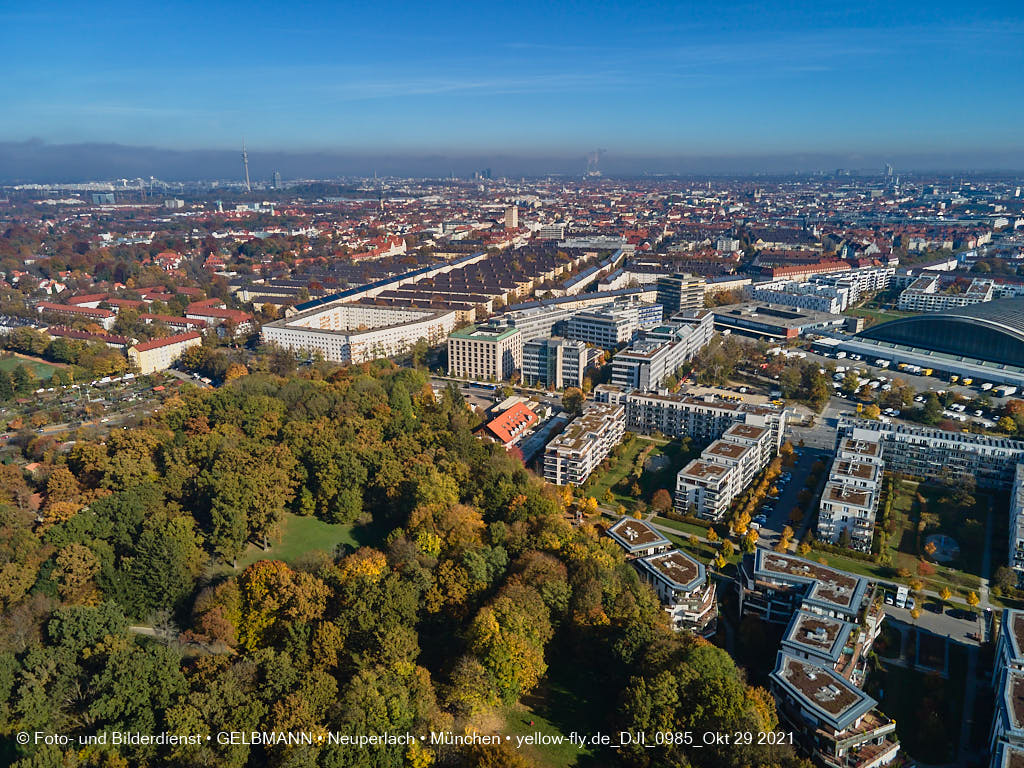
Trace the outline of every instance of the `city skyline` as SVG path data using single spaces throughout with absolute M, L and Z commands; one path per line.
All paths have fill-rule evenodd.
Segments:
M 652 159 L 629 166 L 628 172 L 676 172 L 672 158 L 821 158 L 864 158 L 926 168 L 997 168 L 1024 165 L 1024 147 L 1015 129 L 1024 115 L 1018 74 L 1024 66 L 1024 23 L 997 7 L 969 9 L 952 3 L 842 6 L 830 3 L 808 12 L 781 3 L 770 9 L 735 3 L 724 9 L 654 3 L 607 6 L 587 15 L 562 7 L 504 6 L 483 10 L 440 5 L 426 11 L 385 5 L 353 9 L 318 3 L 302 4 L 283 27 L 271 11 L 226 2 L 212 9 L 185 2 L 143 17 L 124 3 L 107 3 L 87 15 L 66 4 L 60 10 L 0 12 L 9 61 L 17 62 L 0 88 L 0 97 L 9 108 L 0 117 L 0 142 L 52 145 L 124 145 L 174 151 L 237 151 L 244 137 L 251 152 L 328 156 L 574 158 L 604 147 L 610 157 Z M 807 160 L 789 164 L 795 170 L 813 170 Z M 746 171 L 771 170 L 749 161 Z

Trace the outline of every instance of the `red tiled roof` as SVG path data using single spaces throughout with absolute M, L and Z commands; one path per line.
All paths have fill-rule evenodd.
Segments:
M 504 444 L 509 443 L 538 420 L 537 415 L 523 403 L 517 403 L 486 425 L 487 429 L 492 433 Z
M 60 304 L 45 302 L 39 302 L 36 306 L 38 310 L 57 312 L 62 312 L 86 316 L 107 318 L 115 316 L 111 310 L 98 308 L 90 308 L 71 305 Z
M 167 337 L 159 338 L 137 344 L 132 347 L 140 352 L 154 349 L 186 341 L 192 339 L 201 339 L 202 337 L 200 333 L 193 331 Z

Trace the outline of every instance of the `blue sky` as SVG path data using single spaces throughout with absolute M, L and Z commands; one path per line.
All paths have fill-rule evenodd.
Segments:
M 927 2 L 690 3 L 686 2 L 459 3 L 317 2 L 251 3 L 40 3 L 0 3 L 0 46 L 4 60 L 0 87 L 0 141 L 107 142 L 186 149 L 237 147 L 243 135 L 253 149 L 303 151 L 579 153 L 599 146 L 618 154 L 723 155 L 804 152 L 933 152 L 1019 149 L 1024 141 L 1024 9 L 1017 3 Z

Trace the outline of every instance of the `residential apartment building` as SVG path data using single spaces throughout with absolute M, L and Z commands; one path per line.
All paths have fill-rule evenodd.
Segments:
M 623 549 L 628 560 L 663 553 L 670 550 L 673 545 L 667 537 L 645 521 L 627 516 L 623 516 L 607 530 L 607 535 Z
M 695 311 L 704 308 L 704 300 L 705 278 L 681 273 L 659 277 L 656 284 L 657 288 L 658 303 L 662 305 L 668 316 L 681 311 Z
M 780 652 L 775 669 L 770 676 L 771 689 L 775 698 L 780 721 L 794 733 L 804 751 L 815 761 L 828 768 L 876 768 L 892 762 L 898 755 L 900 746 L 895 733 L 897 723 L 877 710 L 878 702 L 842 676 L 825 666 Z
M 940 312 L 954 308 L 992 301 L 995 295 L 995 283 L 991 280 L 974 278 L 965 290 L 957 290 L 958 283 L 946 285 L 939 275 L 919 277 L 901 293 L 898 302 L 898 309 L 905 311 L 930 312 Z
M 130 363 L 143 375 L 170 368 L 187 348 L 202 345 L 202 335 L 194 331 L 138 343 L 128 348 L 127 355 Z
M 876 702 L 858 687 L 863 683 L 867 666 L 866 659 L 884 623 L 884 608 L 875 605 L 875 588 L 867 579 L 785 553 L 760 548 L 744 558 L 737 573 L 741 615 L 753 616 L 765 622 L 787 624 L 770 682 L 781 722 L 796 735 L 799 746 L 816 762 L 829 768 L 876 768 L 892 761 L 900 751 L 893 720 L 878 712 Z
M 494 323 L 486 325 L 472 326 L 451 333 L 448 338 L 448 375 L 474 380 L 495 381 L 507 380 L 523 366 L 523 344 L 521 331 L 514 327 Z
M 1003 613 L 996 647 L 992 681 L 995 697 L 995 708 L 989 742 L 990 768 L 1018 768 L 1024 764 L 1024 612 L 1008 608 Z
M 1018 583 L 1024 582 L 1024 464 L 1017 464 L 1014 475 L 1014 480 L 1011 492 L 1009 518 L 1009 566 L 1017 573 Z
M 821 497 L 816 534 L 819 539 L 831 543 L 839 543 L 845 540 L 851 548 L 870 553 L 876 514 L 882 490 L 883 468 L 882 464 L 858 460 L 856 451 L 849 451 L 845 457 L 842 443 L 833 463 Z
M 767 427 L 771 434 L 771 442 L 775 451 L 781 447 L 787 419 L 787 411 L 779 405 L 758 405 L 728 401 L 709 395 L 695 396 L 685 392 L 670 394 L 631 392 L 626 393 L 620 388 L 616 388 L 622 395 L 627 407 L 627 428 L 631 431 L 643 434 L 661 433 L 669 437 L 689 437 L 701 445 L 717 439 L 733 424 L 740 423 Z M 595 399 L 605 398 L 612 389 L 601 384 L 594 392 Z
M 556 485 L 581 485 L 622 439 L 625 429 L 625 409 L 623 405 L 603 404 L 593 404 L 580 416 L 575 419 L 546 446 L 544 460 L 544 479 Z
M 523 343 L 522 378 L 525 383 L 559 389 L 566 387 L 583 387 L 584 373 L 589 363 L 589 351 L 585 342 L 553 337 L 542 337 Z
M 748 290 L 751 299 L 772 304 L 789 306 L 826 313 L 837 314 L 845 310 L 851 301 L 849 288 L 832 285 L 786 280 L 753 284 Z
M 853 623 L 860 623 L 862 613 L 873 605 L 874 589 L 867 579 L 792 555 L 759 548 L 754 554 L 744 557 L 738 573 L 740 606 L 740 615 L 751 615 L 769 623 L 788 624 L 799 609 Z M 869 634 L 876 634 L 881 623 L 880 616 L 870 623 Z
M 290 350 L 307 354 L 320 353 L 324 359 L 346 364 L 363 362 L 406 353 L 421 339 L 432 345 L 440 344 L 455 327 L 458 314 L 454 311 L 438 311 L 336 301 L 331 300 L 262 326 L 261 333 L 264 342 L 273 343 Z
M 654 589 L 663 607 L 669 615 L 673 628 L 678 631 L 686 630 L 702 636 L 710 636 L 716 632 L 718 611 L 716 597 L 716 587 L 714 581 L 708 578 L 706 566 L 678 548 L 667 552 L 649 555 L 634 560 L 642 579 Z
M 840 416 L 837 433 L 839 440 L 850 436 L 855 441 L 878 442 L 886 470 L 924 478 L 974 478 L 978 485 L 988 487 L 1008 487 L 1013 483 L 1017 464 L 1024 460 L 1024 442 L 1010 439 L 970 433 L 948 431 L 917 425 L 889 423 Z
M 767 464 L 774 452 L 770 430 L 766 427 L 737 423 L 724 430 L 721 439 L 713 441 L 702 453 L 700 459 L 691 460 L 677 475 L 674 507 L 684 514 L 693 514 L 704 519 L 719 521 L 724 518 L 732 502 Z

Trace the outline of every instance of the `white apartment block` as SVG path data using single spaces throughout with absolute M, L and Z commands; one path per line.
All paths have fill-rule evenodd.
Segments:
M 834 544 L 840 542 L 845 534 L 849 539 L 849 546 L 862 552 L 870 552 L 877 510 L 881 494 L 884 469 L 884 464 L 881 459 L 881 447 L 877 439 L 856 441 L 847 438 L 840 441 L 820 502 L 816 534 L 819 539 Z
M 943 283 L 938 275 L 920 277 L 901 293 L 898 302 L 898 308 L 903 311 L 936 312 L 992 301 L 995 294 L 995 285 L 992 280 L 974 279 L 964 292 L 943 291 Z
M 474 380 L 495 381 L 507 380 L 523 366 L 523 336 L 517 327 L 494 324 L 467 327 L 452 333 L 448 338 L 448 374 L 452 376 Z
M 841 417 L 838 426 L 838 439 L 851 438 L 855 441 L 878 442 L 886 470 L 924 478 L 974 478 L 980 487 L 1010 487 L 1014 480 L 1017 464 L 1024 460 L 1024 442 L 998 437 L 960 432 L 946 431 L 923 426 L 879 422 L 870 420 Z
M 716 630 L 718 614 L 715 582 L 708 578 L 706 567 L 688 554 L 678 549 L 646 556 L 634 560 L 642 579 L 654 589 L 664 609 L 669 615 L 672 626 L 676 631 L 687 630 L 703 636 L 711 636 Z
M 454 311 L 436 311 L 364 304 L 333 302 L 263 325 L 261 332 L 263 343 L 274 343 L 297 352 L 311 354 L 317 351 L 327 360 L 344 363 L 360 363 L 406 353 L 422 338 L 432 345 L 440 344 L 455 327 L 458 314 Z
M 769 428 L 744 424 L 733 424 L 722 434 L 722 438 L 711 443 L 702 453 L 700 459 L 692 460 L 677 475 L 674 505 L 680 512 L 715 521 L 723 520 L 731 503 L 754 479 L 767 464 L 774 452 Z
M 895 274 L 895 267 L 870 267 L 856 269 L 842 274 L 819 276 L 811 281 L 821 285 L 832 285 L 850 289 L 849 303 L 856 303 L 866 295 L 888 289 Z
M 706 443 L 719 438 L 732 424 L 739 423 L 767 427 L 770 431 L 773 450 L 777 451 L 781 446 L 786 425 L 787 411 L 780 406 L 747 404 L 727 401 L 708 395 L 694 396 L 684 392 L 673 394 L 630 392 L 622 394 L 627 410 L 627 428 L 631 431 L 643 434 L 661 433 L 669 437 L 689 437 L 699 443 Z M 595 399 L 605 398 L 614 389 L 602 385 L 595 389 Z
M 1024 582 L 1024 464 L 1018 464 L 1015 469 L 1014 480 L 1011 493 L 1009 516 L 1009 566 L 1017 573 L 1018 583 Z
M 750 296 L 753 300 L 834 314 L 844 311 L 851 302 L 851 292 L 849 288 L 816 283 L 785 280 L 779 280 L 766 283 L 753 284 L 748 290 Z
M 595 404 L 588 407 L 584 414 L 575 419 L 546 446 L 544 460 L 544 479 L 556 485 L 581 485 L 622 439 L 625 429 L 625 409 L 623 405 Z

